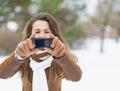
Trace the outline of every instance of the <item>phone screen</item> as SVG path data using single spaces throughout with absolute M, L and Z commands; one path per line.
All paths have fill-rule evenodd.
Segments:
M 46 47 L 50 48 L 52 42 L 52 38 L 46 39 L 34 39 L 36 38 L 32 39 L 33 43 L 35 47 L 35 48 L 44 49 L 44 47 Z

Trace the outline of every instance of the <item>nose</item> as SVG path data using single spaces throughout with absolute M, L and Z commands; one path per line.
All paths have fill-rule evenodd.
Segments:
M 35 38 L 44 38 L 45 35 L 42 33 L 40 33 L 36 35 Z
M 38 34 L 34 37 L 37 38 L 49 38 L 49 36 L 45 33 L 42 32 Z
M 45 36 L 45 34 L 43 33 L 41 33 L 37 36 L 40 38 L 44 38 Z

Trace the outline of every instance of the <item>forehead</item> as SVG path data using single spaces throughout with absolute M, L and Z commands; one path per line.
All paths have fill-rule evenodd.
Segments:
M 40 27 L 49 27 L 49 25 L 47 21 L 42 20 L 38 20 L 34 22 L 32 27 L 34 28 L 37 27 L 37 28 Z

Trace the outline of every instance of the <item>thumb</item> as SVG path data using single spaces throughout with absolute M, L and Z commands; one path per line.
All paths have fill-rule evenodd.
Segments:
M 44 50 L 51 54 L 53 55 L 52 49 L 50 48 L 45 47 L 44 49 L 46 49 Z
M 35 38 L 35 34 L 31 34 L 30 39 Z
M 51 32 L 49 36 L 51 37 L 49 38 L 54 38 L 56 36 L 52 33 Z
M 31 48 L 32 50 L 35 46 L 33 42 L 33 38 L 35 38 L 35 34 L 31 34 L 30 39 L 29 37 L 30 42 L 29 46 L 30 44 Z

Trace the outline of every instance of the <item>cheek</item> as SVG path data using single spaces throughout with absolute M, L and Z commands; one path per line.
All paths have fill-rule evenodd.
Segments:
M 38 34 L 32 33 L 30 37 L 31 38 L 35 38 L 39 35 Z
M 41 38 L 50 38 L 50 34 L 48 33 L 43 33 L 35 36 L 38 38 L 38 37 Z
M 50 38 L 50 34 L 48 34 L 44 37 L 46 38 Z
M 40 34 L 35 34 L 34 38 L 35 37 L 36 38 L 40 38 L 41 37 Z
M 36 33 L 38 34 L 34 34 L 34 38 L 50 38 L 50 34 L 48 33 Z

